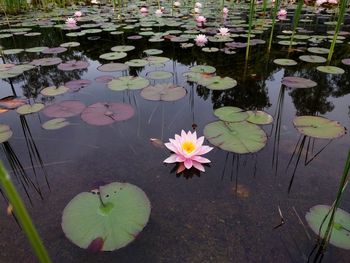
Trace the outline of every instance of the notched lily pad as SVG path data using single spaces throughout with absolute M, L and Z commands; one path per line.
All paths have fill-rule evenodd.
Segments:
M 68 126 L 70 123 L 64 118 L 57 118 L 49 120 L 42 124 L 42 128 L 46 130 L 55 130 Z
M 144 88 L 148 86 L 149 84 L 149 80 L 146 79 L 141 77 L 125 76 L 124 77 L 120 77 L 116 79 L 114 79 L 109 82 L 108 83 L 108 88 L 111 88 L 109 89 L 117 91 L 128 90 L 135 90 Z
M 264 125 L 271 124 L 273 121 L 273 117 L 269 114 L 263 111 L 247 111 L 247 112 L 249 116 L 247 119 L 248 122 L 260 125 Z
M 183 87 L 179 87 L 170 83 L 166 84 L 158 84 L 154 86 L 150 86 L 145 88 L 142 90 L 140 95 L 144 98 L 148 100 L 157 101 L 174 101 L 178 100 L 182 98 L 186 95 L 186 91 Z
M 68 88 L 64 86 L 57 86 L 59 87 L 54 86 L 50 86 L 50 87 L 45 88 L 40 91 L 40 93 L 44 96 L 55 96 L 63 94 L 69 91 L 69 88 Z
M 228 122 L 240 122 L 245 120 L 249 117 L 248 113 L 241 109 L 237 107 L 226 106 L 217 109 L 214 111 L 214 115 L 218 117 L 220 120 Z
M 11 129 L 8 125 L 4 124 L 0 124 L 0 143 L 6 142 L 7 141 L 12 137 L 13 133 Z
M 61 101 L 61 102 L 50 105 L 44 108 L 43 112 L 47 117 L 56 118 L 65 118 L 75 116 L 79 114 L 85 109 L 85 105 L 82 102 L 74 100 L 67 100 L 65 101 Z
M 309 79 L 299 77 L 291 76 L 289 77 L 284 77 L 282 80 L 282 84 L 290 88 L 311 88 L 317 86 L 317 83 Z
M 40 103 L 35 103 L 31 105 L 29 104 L 23 105 L 16 109 L 16 112 L 22 115 L 24 115 L 38 112 L 42 110 L 45 106 L 44 104 Z

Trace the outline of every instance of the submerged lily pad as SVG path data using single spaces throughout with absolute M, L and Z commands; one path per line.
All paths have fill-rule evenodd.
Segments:
M 331 236 L 329 242 L 335 246 L 340 248 L 350 250 L 350 214 L 343 210 L 339 208 L 335 211 L 334 222 L 331 231 Z M 305 217 L 309 225 L 316 235 L 320 235 L 322 239 L 324 236 L 330 220 L 330 214 L 327 216 L 328 213 L 331 207 L 327 205 L 317 205 L 312 207 Z M 323 222 L 322 228 L 320 227 Z M 325 219 L 326 216 L 328 217 Z
M 334 139 L 342 136 L 346 134 L 346 130 L 339 122 L 327 119 L 327 118 L 316 116 L 300 116 L 293 119 L 293 123 L 295 127 L 299 132 L 303 134 L 314 138 L 327 139 Z
M 289 77 L 284 77 L 282 80 L 282 84 L 290 88 L 311 88 L 317 86 L 317 83 L 309 79 L 299 77 L 291 76 Z
M 91 248 L 95 251 L 112 251 L 124 247 L 135 239 L 137 235 L 141 232 L 149 220 L 151 209 L 150 201 L 142 190 L 136 186 L 128 183 L 113 182 L 113 183 L 99 187 L 99 194 L 91 192 L 84 192 L 79 194 L 72 199 L 65 208 L 63 212 L 62 223 L 62 229 L 68 239 L 78 246 L 85 249 Z
M 47 117 L 58 118 L 65 118 L 75 116 L 79 114 L 85 109 L 85 105 L 82 102 L 74 100 L 65 100 L 67 101 L 62 101 L 58 103 L 54 104 L 51 105 L 44 108 L 43 112 Z
M 124 77 L 120 77 L 116 79 L 114 79 L 109 82 L 108 83 L 108 88 L 112 89 L 110 90 L 120 91 L 129 89 L 131 90 L 135 90 L 144 88 L 148 86 L 149 84 L 149 80 L 146 79 L 141 77 L 125 76 Z
M 42 124 L 42 128 L 48 130 L 54 130 L 62 128 L 68 126 L 70 123 L 64 118 L 56 118 L 45 122 L 45 123 Z
M 333 74 L 342 74 L 346 72 L 342 69 L 338 67 L 332 66 L 319 66 L 318 65 L 317 70 L 324 73 Z
M 44 104 L 40 103 L 35 103 L 31 105 L 29 104 L 23 105 L 16 109 L 17 113 L 24 115 L 38 112 L 44 108 L 45 106 Z
M 133 116 L 135 111 L 131 105 L 123 103 L 109 102 L 111 103 L 103 102 L 99 102 L 89 106 L 82 112 L 81 116 L 82 120 L 89 124 L 94 125 L 100 126 L 112 124 L 118 121 L 123 121 L 129 119 Z
M 142 97 L 148 100 L 157 101 L 174 101 L 178 100 L 182 98 L 186 95 L 186 91 L 183 87 L 179 87 L 170 83 L 166 84 L 158 84 L 154 86 L 150 86 L 143 89 L 140 94 Z
M 249 117 L 248 113 L 241 109 L 237 107 L 226 106 L 217 109 L 214 111 L 214 115 L 218 117 L 220 120 L 228 122 L 240 122 L 245 120 Z
M 206 125 L 203 132 L 205 137 L 207 138 L 209 142 L 223 150 L 236 153 L 243 154 L 248 153 L 252 153 L 256 152 L 260 150 L 266 145 L 267 137 L 264 131 L 258 126 L 254 124 L 245 121 L 232 123 L 231 122 L 217 121 Z
M 264 125 L 271 124 L 273 121 L 273 117 L 269 114 L 263 111 L 248 111 L 246 112 L 250 115 L 249 116 L 247 119 L 247 121 L 252 123 L 260 125 Z
M 68 88 L 64 86 L 60 86 L 58 87 L 54 86 L 50 86 L 50 87 L 45 88 L 40 91 L 41 94 L 45 96 L 55 96 L 63 94 L 69 91 L 69 88 Z
M 7 141 L 12 137 L 13 133 L 11 129 L 8 125 L 4 124 L 0 124 L 0 143 L 6 142 Z

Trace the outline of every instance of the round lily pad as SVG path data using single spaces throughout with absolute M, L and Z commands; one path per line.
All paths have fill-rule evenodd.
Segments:
M 135 46 L 127 45 L 118 45 L 120 46 L 115 46 L 111 48 L 111 51 L 118 52 L 125 52 L 130 51 L 135 49 Z
M 64 63 L 59 64 L 57 68 L 64 71 L 69 71 L 79 69 L 86 69 L 89 65 L 89 63 L 85 61 L 80 60 L 80 61 L 75 60 L 71 60 Z
M 63 43 L 59 46 L 62 47 L 67 48 L 72 47 L 76 47 L 80 46 L 80 43 L 78 42 L 65 42 L 67 43 Z
M 6 49 L 8 50 L 4 50 L 2 51 L 4 55 L 13 55 L 18 54 L 24 51 L 24 49 Z
M 67 82 L 66 82 L 64 86 L 70 89 L 70 90 L 75 92 L 76 91 L 80 90 L 82 88 L 89 86 L 92 82 L 91 80 L 83 79 L 77 79 L 79 80 L 74 80 Z
M 99 193 L 91 192 L 84 192 L 77 195 L 68 203 L 63 212 L 62 221 L 62 229 L 68 239 L 78 246 L 85 249 L 93 249 L 99 251 L 112 251 L 124 247 L 134 240 L 146 225 L 149 219 L 151 211 L 150 201 L 142 190 L 136 186 L 128 183 L 113 182 L 109 184 L 99 187 Z
M 99 56 L 99 58 L 107 60 L 116 60 L 121 59 L 127 56 L 127 53 L 123 52 L 108 52 L 110 53 L 106 53 Z
M 196 65 L 198 66 L 194 66 L 190 68 L 190 70 L 191 72 L 200 73 L 210 74 L 215 73 L 216 69 L 215 67 L 204 65 Z
M 82 102 L 74 100 L 65 100 L 67 101 L 62 101 L 55 104 L 53 104 L 44 108 L 43 112 L 47 117 L 56 118 L 65 118 L 74 116 L 79 114 L 85 109 L 85 105 Z
M 29 64 L 36 66 L 50 66 L 59 64 L 63 61 L 59 58 L 55 57 L 50 57 L 48 58 L 35 59 Z
M 237 107 L 226 106 L 217 109 L 214 111 L 214 115 L 218 117 L 220 120 L 228 122 L 240 122 L 245 120 L 249 117 L 248 113 Z
M 299 77 L 291 76 L 289 77 L 284 77 L 282 80 L 282 84 L 290 88 L 311 88 L 317 86 L 317 83 L 309 79 Z
M 292 66 L 297 65 L 297 62 L 295 60 L 291 59 L 275 59 L 273 62 L 278 65 L 285 66 Z
M 26 52 L 33 53 L 39 53 L 48 48 L 49 47 L 41 46 L 40 47 L 36 47 L 25 49 Z
M 104 64 L 98 67 L 97 69 L 102 72 L 113 72 L 124 71 L 129 69 L 129 66 L 123 63 L 106 63 L 108 64 Z
M 260 150 L 266 145 L 267 137 L 264 131 L 258 126 L 254 124 L 245 121 L 232 123 L 233 122 L 216 121 L 206 125 L 203 132 L 205 137 L 207 138 L 209 142 L 223 150 L 236 153 L 243 154 L 248 153 L 252 153 L 256 152 Z
M 346 130 L 339 122 L 327 119 L 327 118 L 316 116 L 300 116 L 293 119 L 293 123 L 295 127 L 299 132 L 303 134 L 314 138 L 327 139 L 334 139 L 342 136 L 346 134 Z
M 6 96 L 8 97 L 1 98 L 0 101 L 0 108 L 5 109 L 11 109 L 9 110 L 15 109 L 21 106 L 26 104 L 26 100 L 21 98 L 19 98 L 12 96 Z
M 328 60 L 327 59 L 321 56 L 313 55 L 303 55 L 299 57 L 300 60 L 311 63 L 324 63 Z
M 271 124 L 273 121 L 273 117 L 269 114 L 263 111 L 247 111 L 247 112 L 249 116 L 246 121 L 248 121 L 248 122 L 260 125 L 264 125 Z
M 64 86 L 57 86 L 59 87 L 54 86 L 50 86 L 50 87 L 45 88 L 40 91 L 40 93 L 44 96 L 55 96 L 63 94 L 69 91 L 69 88 L 68 88 Z
M 149 49 L 142 51 L 148 55 L 158 55 L 163 53 L 163 51 L 158 49 Z
M 219 50 L 219 48 L 213 47 L 206 47 L 202 48 L 203 53 L 204 52 L 211 53 L 218 52 Z
M 129 89 L 131 90 L 135 90 L 144 88 L 148 86 L 149 84 L 149 80 L 146 79 L 141 77 L 125 76 L 124 77 L 120 77 L 116 79 L 114 79 L 109 82 L 108 83 L 108 88 L 112 89 L 110 90 L 120 91 Z
M 170 61 L 170 59 L 166 57 L 154 56 L 149 56 L 148 58 L 147 56 L 147 61 L 152 64 L 163 64 L 169 61 Z
M 147 75 L 148 78 L 154 80 L 167 79 L 172 77 L 172 73 L 171 72 L 163 71 L 151 71 L 153 72 L 149 72 Z
M 329 242 L 335 246 L 340 248 L 350 250 L 350 214 L 342 209 L 338 208 L 335 212 L 334 218 L 334 222 L 332 226 L 331 232 L 331 236 Z M 331 207 L 327 205 L 317 205 L 312 207 L 305 217 L 309 225 L 315 234 L 320 235 L 323 239 L 330 220 L 330 213 L 327 217 L 327 215 Z M 320 227 L 323 222 L 322 228 Z
M 107 84 L 109 82 L 114 79 L 115 79 L 115 77 L 108 75 L 101 75 L 103 76 L 96 77 L 95 80 L 96 82 L 101 83 Z
M 44 108 L 45 106 L 44 104 L 40 103 L 35 103 L 31 105 L 29 104 L 23 105 L 17 108 L 16 110 L 18 114 L 24 115 L 38 112 Z
M 341 62 L 345 65 L 349 66 L 350 64 L 350 58 L 344 58 L 346 59 L 342 59 Z
M 54 130 L 62 128 L 68 126 L 70 123 L 64 118 L 56 118 L 49 120 L 42 124 L 42 128 L 48 130 Z
M 63 47 L 55 47 L 53 48 L 48 48 L 43 50 L 42 53 L 47 54 L 57 54 L 62 53 L 66 51 L 67 51 L 67 49 Z
M 82 112 L 81 116 L 82 120 L 89 124 L 94 125 L 100 126 L 112 124 L 118 121 L 123 121 L 129 119 L 133 116 L 135 111 L 131 105 L 123 103 L 109 102 L 111 103 L 103 102 L 99 102 L 89 106 Z
M 212 90 L 225 90 L 233 88 L 237 85 L 237 81 L 229 77 L 225 77 L 215 76 L 216 77 L 211 77 L 203 79 L 204 80 L 200 82 L 200 84 Z
M 131 67 L 143 67 L 149 64 L 149 62 L 147 60 L 143 59 L 134 59 L 130 60 L 124 63 L 127 65 Z
M 183 87 L 179 87 L 175 85 L 169 83 L 167 84 L 158 84 L 154 86 L 150 86 L 148 87 L 143 89 L 140 94 L 142 97 L 148 100 L 157 101 L 174 101 L 178 100 L 182 98 L 186 95 L 186 91 Z
M 6 142 L 7 141 L 12 137 L 13 133 L 9 126 L 5 124 L 0 124 L 0 143 Z
M 327 54 L 329 53 L 329 49 L 325 48 L 315 47 L 310 47 L 306 50 L 310 52 L 310 53 L 321 54 Z
M 331 74 L 343 74 L 346 72 L 341 68 L 333 66 L 318 66 L 316 69 L 321 72 Z

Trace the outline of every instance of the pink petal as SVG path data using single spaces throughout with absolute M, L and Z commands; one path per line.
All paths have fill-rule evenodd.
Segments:
M 201 147 L 204 141 L 204 136 L 202 136 L 196 140 L 196 145 L 197 147 Z
M 186 168 L 183 163 L 180 163 L 178 168 L 177 169 L 176 173 L 178 174 L 179 173 L 183 172 Z
M 213 147 L 207 146 L 201 146 L 201 147 L 196 154 L 197 155 L 201 155 L 205 154 L 209 152 L 213 149 Z
M 193 155 L 192 160 L 197 162 L 200 163 L 208 163 L 212 162 L 208 159 L 200 156 L 194 156 Z
M 184 163 L 185 167 L 188 169 L 190 169 L 192 167 L 193 163 L 191 159 L 186 159 Z
M 177 152 L 177 150 L 175 146 L 171 143 L 166 143 L 164 144 L 166 147 L 167 148 L 171 151 L 173 152 Z
M 167 163 L 175 163 L 176 161 L 177 155 L 175 154 L 173 154 L 162 162 Z
M 193 166 L 200 171 L 205 172 L 205 169 L 203 165 L 195 161 L 193 161 Z
M 184 156 L 178 155 L 177 154 L 176 162 L 184 162 L 186 159 Z

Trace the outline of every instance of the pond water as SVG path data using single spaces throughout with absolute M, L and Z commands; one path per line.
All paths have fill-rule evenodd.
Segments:
M 39 46 L 57 47 L 66 42 L 80 42 L 79 46 L 67 48 L 63 53 L 46 55 L 41 53 L 22 52 L 12 55 L 3 54 L 4 62 L 17 64 L 30 62 L 41 57 L 59 57 L 64 62 L 75 59 L 89 62 L 88 68 L 69 71 L 57 70 L 57 65 L 36 67 L 14 78 L 1 80 L 0 95 L 26 97 L 30 103 L 39 102 L 47 106 L 66 100 L 78 100 L 87 106 L 99 102 L 121 102 L 131 105 L 135 113 L 130 119 L 103 126 L 90 125 L 82 120 L 79 115 L 67 118 L 71 124 L 58 130 L 44 130 L 41 125 L 49 119 L 42 111 L 20 116 L 14 109 L 0 115 L 1 123 L 9 125 L 14 134 L 3 146 L 1 158 L 14 177 L 13 168 L 8 160 L 16 156 L 28 176 L 42 193 L 42 200 L 33 186 L 26 186 L 32 205 L 26 195 L 23 185 L 15 181 L 37 228 L 54 262 L 306 262 L 317 239 L 305 220 L 305 215 L 311 207 L 320 204 L 330 205 L 335 198 L 350 142 L 348 134 L 334 140 L 306 139 L 298 166 L 295 158 L 286 168 L 301 135 L 293 126 L 293 118 L 303 115 L 318 115 L 337 121 L 349 128 L 350 84 L 349 67 L 341 63 L 341 59 L 347 58 L 350 51 L 347 34 L 343 44 L 337 44 L 332 64 L 342 68 L 346 73 L 333 75 L 316 71 L 316 64 L 300 61 L 299 56 L 309 54 L 304 47 L 312 47 L 313 43 L 305 40 L 298 50 L 288 54 L 288 47 L 277 44 L 280 39 L 275 38 L 271 52 L 267 54 L 267 43 L 252 45 L 248 67 L 244 68 L 245 48 L 235 48 L 236 55 L 222 52 L 204 52 L 197 46 L 185 48 L 179 43 L 166 39 L 162 42 L 151 42 L 146 34 L 140 39 L 127 39 L 142 32 L 165 32 L 169 30 L 185 31 L 186 19 L 165 17 L 159 18 L 152 17 L 141 24 L 136 20 L 117 22 L 112 13 L 94 14 L 98 9 L 84 9 L 85 18 L 77 23 L 99 29 L 108 28 L 112 22 L 120 27 L 116 30 L 124 33 L 113 35 L 107 30 L 76 37 L 65 36 L 71 31 L 78 32 L 85 29 L 67 30 L 52 26 L 64 23 L 65 17 L 46 17 L 38 12 L 36 21 L 27 16 L 10 17 L 11 28 L 29 28 L 42 34 L 35 36 L 16 35 L 0 39 L 3 50 L 18 48 L 25 49 Z M 99 181 L 110 182 L 118 181 L 132 183 L 144 190 L 151 202 L 152 210 L 149 222 L 133 243 L 119 250 L 94 254 L 76 246 L 65 237 L 61 227 L 62 211 L 70 200 L 79 193 L 92 190 Z M 267 143 L 261 151 L 250 154 L 235 154 L 216 148 L 205 156 L 212 161 L 204 173 L 175 174 L 173 165 L 162 164 L 171 152 L 151 143 L 150 137 L 166 142 L 182 131 L 194 130 L 202 137 L 204 126 L 218 119 L 212 112 L 222 106 L 233 106 L 248 110 L 262 110 L 274 116 L 273 124 L 261 126 L 267 135 Z M 165 71 L 173 73 L 170 78 L 150 81 L 151 85 L 169 83 L 186 88 L 186 96 L 174 102 L 145 100 L 138 90 L 113 91 L 95 78 L 108 75 L 114 78 L 129 75 L 147 78 L 152 71 Z M 0 204 L 0 262 L 12 263 L 23 262 L 37 262 L 26 239 L 13 218 L 6 215 L 6 202 Z M 113 61 L 120 63 L 147 57 L 143 50 L 158 49 L 164 52 L 158 56 L 169 58 L 166 62 L 114 72 L 100 72 L 97 67 L 112 62 L 98 57 L 118 45 L 130 45 L 136 47 L 123 58 Z M 235 79 L 238 84 L 233 89 L 214 91 L 187 81 L 183 74 L 195 65 L 209 65 L 216 68 L 216 75 Z M 78 90 L 55 96 L 44 96 L 39 92 L 45 87 L 63 85 L 69 81 L 78 79 L 90 80 L 91 84 Z M 289 89 L 280 84 L 285 76 L 300 76 L 317 82 L 317 87 L 302 89 Z M 330 245 L 322 262 L 349 262 L 350 252 Z M 335 26 L 303 22 L 300 26 L 314 34 L 324 35 Z M 245 26 L 233 23 L 240 12 L 231 14 L 225 24 L 239 35 Z M 288 57 L 298 62 L 296 66 L 278 66 L 272 60 Z M 290 19 L 276 24 L 276 35 L 285 35 L 282 31 L 291 29 Z M 350 210 L 349 192 L 345 192 L 341 206 L 346 211 Z M 254 38 L 268 40 L 269 30 L 265 30 Z M 223 48 L 225 43 L 210 43 L 206 46 Z M 325 14 L 316 21 L 328 21 L 332 16 Z M 245 36 L 237 36 L 235 42 L 246 42 Z M 308 159 L 317 154 L 306 166 L 304 160 L 308 151 Z M 329 48 L 330 42 L 324 41 L 319 46 Z M 281 222 L 279 207 L 284 219 L 284 225 L 277 227 Z M 166 25 L 154 26 L 158 18 Z M 343 31 L 349 31 L 349 26 L 344 26 Z M 292 184 L 293 170 L 297 166 Z M 126 24 L 135 28 L 125 29 Z M 180 35 L 171 31 L 168 35 Z

